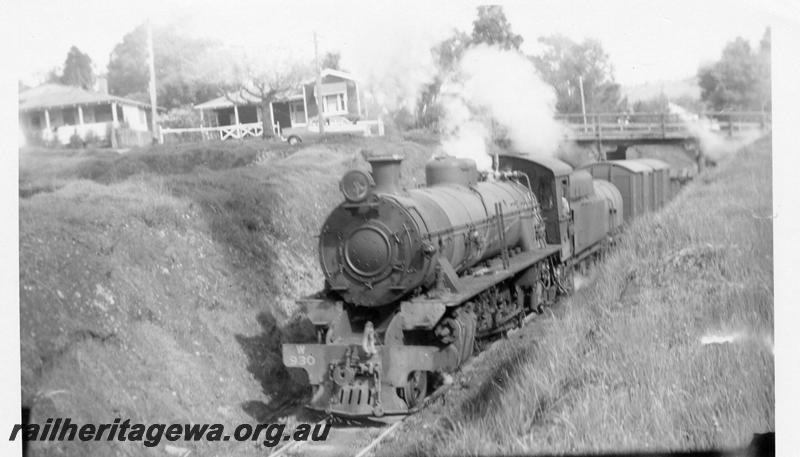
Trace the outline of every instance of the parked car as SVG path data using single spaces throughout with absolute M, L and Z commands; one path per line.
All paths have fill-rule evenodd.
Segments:
M 319 138 L 319 126 L 317 118 L 311 118 L 306 126 L 300 127 L 286 128 L 282 129 L 282 136 L 290 145 L 297 145 L 311 138 Z M 365 132 L 365 127 L 360 125 L 344 116 L 332 116 L 325 119 L 325 134 L 359 134 Z

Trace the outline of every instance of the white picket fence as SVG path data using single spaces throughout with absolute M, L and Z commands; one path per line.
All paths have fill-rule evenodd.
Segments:
M 211 127 L 171 128 L 163 128 L 159 129 L 159 142 L 163 144 L 165 135 L 171 134 L 194 133 L 201 133 L 203 140 L 214 139 L 218 139 L 222 140 L 229 139 L 243 139 L 249 137 L 261 137 L 263 133 L 263 126 L 260 121 L 255 123 L 237 124 L 225 126 Z M 280 130 L 279 125 L 275 125 L 273 129 L 275 136 Z
M 222 140 L 231 139 L 243 139 L 249 137 L 260 138 L 263 132 L 263 126 L 261 122 L 238 124 L 224 126 L 212 127 L 166 128 L 159 128 L 159 142 L 163 145 L 165 135 L 191 133 L 200 133 L 203 140 L 218 139 Z M 324 126 L 327 133 L 362 133 L 366 136 L 371 136 L 374 127 L 378 136 L 384 136 L 384 126 L 382 120 L 359 121 L 354 124 L 337 124 Z M 316 127 L 306 126 L 284 129 L 284 136 L 288 137 L 290 132 L 316 133 Z M 278 123 L 272 127 L 274 135 L 279 136 L 281 131 L 280 124 Z

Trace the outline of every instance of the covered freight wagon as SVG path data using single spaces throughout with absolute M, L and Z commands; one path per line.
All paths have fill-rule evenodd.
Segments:
M 593 183 L 595 194 L 605 199 L 608 206 L 608 225 L 610 234 L 616 232 L 621 226 L 623 222 L 623 199 L 621 194 L 617 187 L 612 184 L 608 181 L 600 179 L 594 179 Z
M 654 210 L 662 208 L 671 199 L 670 166 L 666 163 L 657 159 L 645 158 L 635 160 L 653 168 L 652 176 L 650 181 L 651 185 L 650 192 L 651 203 Z
M 610 182 L 618 188 L 623 200 L 623 220 L 627 222 L 644 214 L 649 208 L 649 183 L 653 169 L 646 165 L 630 160 L 618 160 L 593 163 L 586 165 L 581 169 L 588 170 L 595 179 L 602 179 Z

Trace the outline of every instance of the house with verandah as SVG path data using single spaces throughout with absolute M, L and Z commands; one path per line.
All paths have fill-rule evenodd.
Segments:
M 364 94 L 356 77 L 348 72 L 324 68 L 321 73 L 320 110 L 317 105 L 316 78 L 310 78 L 300 84 L 298 88 L 285 94 L 268 105 L 274 122 L 273 131 L 278 136 L 284 135 L 292 129 L 301 129 L 314 130 L 318 128 L 320 112 L 327 131 L 366 131 L 376 121 L 367 121 L 368 114 L 362 101 Z M 245 91 L 237 91 L 193 106 L 200 113 L 201 129 L 168 129 L 164 131 L 175 131 L 202 130 L 207 133 L 218 131 L 221 139 L 254 136 L 261 136 L 263 125 L 259 99 Z
M 153 136 L 151 131 L 150 106 L 145 103 L 112 95 L 102 89 L 105 85 L 101 84 L 101 90 L 87 90 L 79 87 L 48 83 L 19 93 L 19 124 L 26 143 L 33 144 L 38 143 L 68 145 L 75 137 L 85 142 L 92 142 L 113 147 L 125 147 L 145 145 L 151 143 Z

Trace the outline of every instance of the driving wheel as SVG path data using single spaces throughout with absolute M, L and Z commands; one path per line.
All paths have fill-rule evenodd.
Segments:
M 409 375 L 408 381 L 404 389 L 404 397 L 409 409 L 419 406 L 424 400 L 427 395 L 428 377 L 427 371 L 412 371 Z

